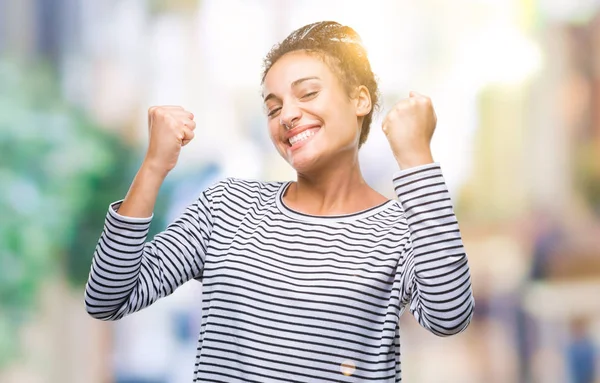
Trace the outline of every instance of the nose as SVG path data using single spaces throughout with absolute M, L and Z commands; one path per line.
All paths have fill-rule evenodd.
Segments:
M 292 104 L 282 106 L 280 117 L 281 115 L 281 124 L 285 126 L 288 130 L 294 127 L 300 119 L 302 115 L 301 109 L 296 105 Z

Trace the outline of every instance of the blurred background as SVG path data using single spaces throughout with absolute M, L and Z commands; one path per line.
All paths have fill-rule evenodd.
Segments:
M 439 121 L 433 144 L 435 160 L 441 163 L 450 187 L 472 268 L 477 313 L 469 329 L 456 337 L 440 339 L 420 328 L 409 314 L 402 317 L 404 381 L 422 383 L 523 382 L 600 383 L 600 0 L 373 0 L 369 1 L 201 0 L 0 0 L 0 383 L 82 382 L 151 383 L 190 382 L 192 375 L 200 313 L 201 285 L 193 281 L 149 308 L 113 324 L 92 320 L 84 310 L 83 293 L 94 249 L 110 202 L 123 198 L 143 156 L 147 140 L 146 112 L 150 105 L 181 105 L 195 114 L 199 129 L 162 189 L 151 232 L 159 232 L 210 184 L 226 176 L 273 180 L 293 179 L 296 175 L 271 147 L 260 97 L 261 60 L 272 45 L 303 24 L 328 19 L 350 25 L 362 35 L 380 84 L 384 101 L 370 137 L 361 152 L 363 172 L 371 186 L 393 198 L 391 176 L 397 168 L 379 125 L 388 109 L 414 89 L 432 97 Z

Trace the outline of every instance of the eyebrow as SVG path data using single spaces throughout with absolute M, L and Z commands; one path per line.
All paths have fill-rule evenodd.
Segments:
M 316 76 L 309 76 L 311 77 L 306 77 L 298 79 L 292 82 L 291 85 L 292 88 L 296 87 L 302 83 L 303 82 L 310 80 L 320 80 L 320 78 Z M 271 99 L 276 98 L 278 97 L 273 94 L 274 93 L 270 93 L 263 99 L 263 103 L 265 103 Z

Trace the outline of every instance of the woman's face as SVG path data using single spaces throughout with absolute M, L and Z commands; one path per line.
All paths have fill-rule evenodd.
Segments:
M 267 115 L 270 135 L 276 148 L 282 156 L 298 173 L 316 170 L 341 154 L 355 153 L 358 149 L 362 117 L 370 111 L 371 106 L 368 92 L 365 87 L 359 87 L 355 98 L 349 96 L 338 78 L 321 57 L 297 50 L 282 56 L 270 69 L 265 78 L 263 90 L 264 102 Z

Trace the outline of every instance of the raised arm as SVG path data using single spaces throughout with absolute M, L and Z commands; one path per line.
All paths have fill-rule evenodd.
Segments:
M 192 139 L 195 126 L 192 114 L 179 107 L 153 107 L 148 111 L 149 145 L 145 159 L 124 200 L 111 205 L 105 221 L 105 226 L 95 250 L 92 265 L 85 292 L 85 303 L 88 313 L 98 319 L 113 320 L 148 306 L 159 298 L 172 293 L 179 285 L 201 274 L 208 239 L 212 223 L 212 189 L 203 193 L 197 201 L 189 206 L 182 216 L 151 241 L 146 243 L 146 238 L 159 189 L 169 171 L 176 165 L 182 147 Z
M 471 286 L 470 271 L 457 220 L 454 213 L 452 203 L 439 164 L 430 164 L 411 168 L 397 174 L 394 180 L 395 190 L 404 209 L 410 232 L 410 240 L 404 251 L 403 281 L 401 295 L 401 303 L 410 305 L 410 310 L 416 319 L 423 327 L 440 336 L 449 336 L 463 331 L 469 324 L 473 314 L 474 302 Z
M 395 190 L 403 207 L 410 232 L 409 244 L 404 248 L 403 281 L 400 299 L 403 304 L 410 304 L 410 310 L 421 325 L 437 335 L 446 336 L 458 333 L 467 327 L 473 315 L 474 301 L 472 294 L 470 272 L 457 220 L 454 213 L 451 199 L 439 165 L 434 163 L 430 147 L 430 142 L 437 124 L 437 118 L 430 98 L 410 91 L 410 97 L 397 103 L 386 116 L 382 127 L 401 171 L 394 177 Z

